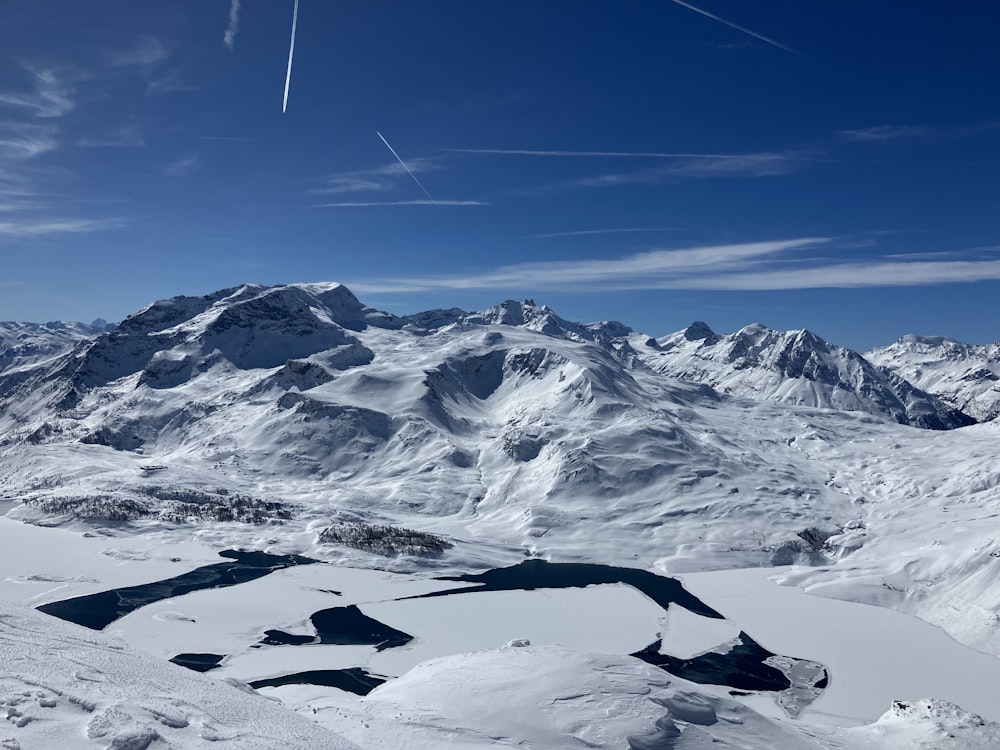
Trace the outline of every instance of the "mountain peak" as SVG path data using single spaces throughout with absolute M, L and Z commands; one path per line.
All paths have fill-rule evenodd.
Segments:
M 949 337 L 943 336 L 930 336 L 914 334 L 905 334 L 898 339 L 896 343 L 900 345 L 909 346 L 939 347 L 947 345 L 961 345 L 963 343 Z
M 718 340 L 718 335 L 704 321 L 695 321 L 685 329 L 683 333 L 684 338 L 689 341 L 712 340 Z

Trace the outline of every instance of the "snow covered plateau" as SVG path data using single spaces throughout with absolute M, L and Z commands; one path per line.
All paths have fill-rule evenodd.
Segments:
M 577 324 L 527 300 L 472 313 L 452 308 L 399 317 L 365 306 L 344 286 L 330 283 L 243 287 L 156 302 L 116 325 L 0 323 L 0 713 L 0 748 L 440 748 L 1000 748 L 1000 405 L 998 349 L 912 335 L 863 356 L 804 331 L 774 331 L 757 324 L 723 336 L 702 323 L 657 339 L 614 322 Z M 654 600 L 623 582 L 449 595 L 458 577 L 528 560 L 613 566 L 676 578 L 715 615 Z M 210 587 L 167 590 L 119 610 L 99 632 L 32 610 L 69 599 L 213 572 L 227 549 L 305 560 Z M 628 655 L 656 646 L 681 661 L 735 653 L 742 633 L 776 655 L 768 662 L 793 684 L 786 691 L 735 689 L 731 681 L 682 677 Z M 318 626 L 329 611 L 410 639 L 392 643 L 324 635 Z M 296 677 L 319 670 L 365 684 L 366 696 Z M 204 675 L 167 661 L 179 655 L 217 658 Z

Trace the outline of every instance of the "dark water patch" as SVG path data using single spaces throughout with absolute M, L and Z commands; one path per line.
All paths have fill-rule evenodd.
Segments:
M 740 690 L 763 691 L 783 691 L 791 687 L 791 683 L 783 672 L 763 662 L 775 655 L 741 631 L 738 643 L 725 654 L 709 653 L 687 659 L 660 653 L 661 641 L 657 640 L 645 648 L 631 655 L 679 677 L 701 684 L 723 685 Z
M 423 598 L 489 591 L 532 590 L 546 588 L 581 588 L 592 585 L 621 583 L 637 589 L 667 611 L 670 605 L 678 605 L 696 614 L 715 619 L 724 619 L 723 615 L 713 609 L 683 588 L 678 580 L 643 570 L 583 563 L 555 563 L 534 559 L 510 567 L 489 570 L 483 573 L 439 577 L 439 580 L 458 581 L 475 585 L 424 594 L 410 598 Z M 661 640 L 631 655 L 696 683 L 722 685 L 737 689 L 757 691 L 788 691 L 794 686 L 784 672 L 768 662 L 778 658 L 792 667 L 807 663 L 800 660 L 778 656 L 761 646 L 746 634 L 741 632 L 738 643 L 725 653 L 709 653 L 688 659 L 660 653 Z
M 198 672 L 207 672 L 218 667 L 225 655 L 220 655 L 208 653 L 182 653 L 170 659 L 170 662 Z
M 386 680 L 370 674 L 359 668 L 350 668 L 338 670 L 316 670 L 284 675 L 272 678 L 250 682 L 250 686 L 255 689 L 267 687 L 278 687 L 286 685 L 304 684 L 333 687 L 362 696 L 366 695 L 379 685 L 383 684 Z
M 318 643 L 318 639 L 314 636 L 310 635 L 300 635 L 290 634 L 280 630 L 272 630 L 265 631 L 265 636 L 259 643 L 259 645 L 305 645 Z
M 317 563 L 314 559 L 297 555 L 275 555 L 263 552 L 249 552 L 228 549 L 219 555 L 232 561 L 204 566 L 175 577 L 155 582 L 117 589 L 46 604 L 36 608 L 40 611 L 95 630 L 101 630 L 114 621 L 148 604 L 204 589 L 229 587 L 261 578 L 275 571 L 294 566 Z
M 355 605 L 325 609 L 313 614 L 310 619 L 316 631 L 316 636 L 306 636 L 290 634 L 279 630 L 267 630 L 264 637 L 260 645 L 306 645 L 313 644 L 336 645 L 372 645 L 379 651 L 404 645 L 412 640 L 413 636 L 394 628 L 366 615 Z
M 319 642 L 323 644 L 348 645 L 372 645 L 379 651 L 398 646 L 404 645 L 412 640 L 413 636 L 393 628 L 364 614 L 356 605 L 322 610 L 313 614 L 310 619 L 317 631 Z
M 483 573 L 439 577 L 438 580 L 460 581 L 479 585 L 428 593 L 408 598 L 426 598 L 464 593 L 492 591 L 532 590 L 543 588 L 584 588 L 591 585 L 622 583 L 637 589 L 665 609 L 673 602 L 694 613 L 716 619 L 725 619 L 722 615 L 685 590 L 679 581 L 643 570 L 584 563 L 554 563 L 534 559 L 524 561 L 514 566 L 489 570 Z

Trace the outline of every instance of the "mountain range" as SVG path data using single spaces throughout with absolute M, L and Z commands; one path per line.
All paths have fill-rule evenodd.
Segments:
M 406 557 L 344 547 L 328 529 L 394 525 L 446 539 L 420 567 L 461 572 L 535 557 L 655 569 L 667 574 L 793 564 L 776 575 L 813 592 L 897 609 L 924 619 L 978 650 L 1000 655 L 999 535 L 1000 481 L 996 463 L 998 350 L 912 336 L 863 356 L 805 331 L 775 331 L 758 324 L 720 335 L 701 322 L 657 339 L 616 322 L 575 323 L 528 299 L 470 313 L 452 307 L 399 317 L 367 306 L 339 283 L 241 287 L 154 302 L 116 325 L 0 323 L 0 504 L 8 519 L 110 536 L 145 534 L 173 543 L 209 539 L 214 548 L 264 549 L 381 568 L 410 570 Z
M 979 421 L 990 421 L 1000 416 L 1000 343 L 985 345 L 972 345 L 942 336 L 919 336 L 910 334 L 902 337 L 891 345 L 874 349 L 866 353 L 865 357 L 878 366 L 889 369 L 921 388 L 934 394 L 947 404 L 968 414 Z

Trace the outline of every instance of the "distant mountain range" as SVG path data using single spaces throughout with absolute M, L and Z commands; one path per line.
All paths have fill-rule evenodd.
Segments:
M 156 302 L 114 326 L 3 324 L 0 328 L 0 459 L 0 495 L 8 517 L 45 525 L 130 526 L 174 535 L 223 533 L 231 546 L 270 547 L 324 557 L 323 529 L 337 523 L 396 524 L 445 536 L 453 543 L 441 558 L 472 568 L 489 548 L 492 562 L 534 555 L 681 571 L 801 562 L 818 564 L 809 575 L 845 586 L 855 600 L 881 602 L 919 613 L 979 649 L 1000 653 L 990 612 L 976 603 L 996 596 L 992 566 L 1000 552 L 992 526 L 980 522 L 997 505 L 996 422 L 973 424 L 995 415 L 996 350 L 910 337 L 867 358 L 804 331 L 780 332 L 756 324 L 723 336 L 702 323 L 657 339 L 614 322 L 576 324 L 531 301 L 510 301 L 473 314 L 454 308 L 400 317 L 366 306 L 344 286 L 331 283 L 241 287 Z
M 905 336 L 890 346 L 874 349 L 865 356 L 825 341 L 809 331 L 775 331 L 756 323 L 731 334 L 718 335 L 702 321 L 659 339 L 645 338 L 617 321 L 584 325 L 564 320 L 547 307 L 510 301 L 474 314 L 455 308 L 399 317 L 365 307 L 342 285 L 291 285 L 269 289 L 249 285 L 195 298 L 180 297 L 156 302 L 115 327 L 106 323 L 0 323 L 0 374 L 35 370 L 82 344 L 82 349 L 56 369 L 32 373 L 31 382 L 64 378 L 66 404 L 87 390 L 139 372 L 139 384 L 162 390 L 191 380 L 196 360 L 203 371 L 215 356 L 242 370 L 288 366 L 279 379 L 324 378 L 326 373 L 370 362 L 375 355 L 347 332 L 368 327 L 408 331 L 417 336 L 450 327 L 501 326 L 517 327 L 550 337 L 598 345 L 629 369 L 644 365 L 671 378 L 708 385 L 731 396 L 789 404 L 869 413 L 898 423 L 932 429 L 949 429 L 995 418 L 1000 412 L 1000 345 L 974 346 L 942 337 Z M 310 358 L 324 361 L 298 365 L 292 362 Z
M 891 370 L 920 388 L 935 395 L 949 405 L 966 413 L 980 421 L 990 421 L 1000 416 L 1000 343 L 985 345 L 971 345 L 941 336 L 934 337 L 906 335 L 891 345 L 873 349 L 865 355 L 872 363 Z
M 827 342 L 807 330 L 782 332 L 755 323 L 729 335 L 717 335 L 704 322 L 696 322 L 683 331 L 649 342 L 643 358 L 654 370 L 680 379 L 707 384 L 725 393 L 742 397 L 796 405 L 865 412 L 903 424 L 938 430 L 967 426 L 975 420 L 935 396 L 916 387 L 890 368 L 876 366 L 856 352 Z
M 786 451 L 800 425 L 828 413 L 938 431 L 973 425 L 973 418 L 888 369 L 805 331 L 779 332 L 755 324 L 729 335 L 716 334 L 704 322 L 656 340 L 613 321 L 585 324 L 567 321 L 544 305 L 510 300 L 474 314 L 453 308 L 400 317 L 368 307 L 340 284 L 296 284 L 271 287 L 248 285 L 198 297 L 177 297 L 156 302 L 114 326 L 3 324 L 6 370 L 0 374 L 0 448 L 14 459 L 0 489 L 26 499 L 25 518 L 104 518 L 114 506 L 125 519 L 233 518 L 247 520 L 285 519 L 293 512 L 270 498 L 311 494 L 335 481 L 339 509 L 362 507 L 377 521 L 406 508 L 436 518 L 467 516 L 477 524 L 501 517 L 514 537 L 539 538 L 564 525 L 570 499 L 594 498 L 603 517 L 644 519 L 665 496 L 680 499 L 697 484 L 713 504 L 751 502 L 783 513 L 772 492 L 841 504 L 841 490 L 795 468 L 775 487 L 774 450 Z M 756 545 L 767 560 L 784 544 L 809 554 L 827 538 L 809 531 L 808 513 L 796 508 L 803 521 L 769 528 L 772 539 Z M 852 514 L 845 508 L 827 517 L 827 536 Z
M 107 325 L 105 321 L 97 321 L 90 325 L 79 323 L 58 321 L 41 324 L 20 322 L 0 322 L 0 374 L 24 367 L 30 367 L 67 352 L 80 342 L 96 337 Z

